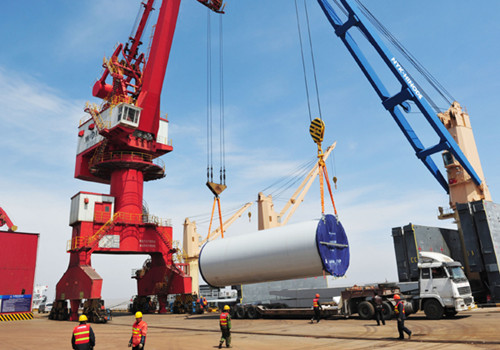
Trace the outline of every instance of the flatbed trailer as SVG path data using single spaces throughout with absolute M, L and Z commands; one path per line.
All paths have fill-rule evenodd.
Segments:
M 265 318 L 288 318 L 293 319 L 312 318 L 314 314 L 314 311 L 312 307 L 303 307 L 293 308 L 281 303 L 271 303 L 269 304 L 258 304 L 254 305 L 250 304 L 238 304 L 231 307 L 231 314 L 233 318 L 245 319 L 246 318 L 250 319 Z M 329 318 L 333 316 L 341 315 L 341 308 L 334 303 L 321 303 L 322 308 L 321 317 L 324 318 Z
M 255 307 L 258 314 L 263 318 L 312 318 L 314 315 L 314 311 L 312 307 L 310 308 L 269 308 L 262 305 L 257 305 Z M 321 313 L 321 318 L 329 318 L 340 314 L 340 308 L 337 306 L 331 306 L 327 307 L 323 306 Z

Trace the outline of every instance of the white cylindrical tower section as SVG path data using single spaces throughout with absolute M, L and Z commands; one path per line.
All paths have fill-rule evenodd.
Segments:
M 206 243 L 201 250 L 199 260 L 200 271 L 204 280 L 213 287 L 220 287 L 230 285 L 265 282 L 318 276 L 322 275 L 324 269 L 329 273 L 334 273 L 333 266 L 343 260 L 344 274 L 348 264 L 349 256 L 346 235 L 339 222 L 335 229 L 340 228 L 343 234 L 339 235 L 325 223 L 325 219 L 320 219 L 259 231 L 253 233 L 211 241 Z M 347 260 L 344 253 L 340 258 L 333 258 L 332 252 L 339 249 L 347 251 Z M 344 237 L 340 245 L 337 241 L 337 236 Z M 327 215 L 333 220 L 337 223 L 336 218 Z M 322 252 L 326 250 L 326 255 Z

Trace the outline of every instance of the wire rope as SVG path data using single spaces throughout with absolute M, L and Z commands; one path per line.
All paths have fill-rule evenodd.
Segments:
M 286 176 L 284 176 L 280 178 L 265 188 L 260 191 L 264 192 L 276 186 L 287 179 L 294 174 L 301 171 L 301 169 L 307 168 L 311 168 L 312 164 L 316 162 L 316 159 L 312 161 L 308 161 L 303 163 L 296 168 L 294 169 L 292 173 Z
M 212 136 L 212 108 L 211 99 L 212 101 L 211 88 L 212 84 L 211 79 L 211 28 L 210 11 L 211 10 L 207 9 L 207 181 L 213 182 L 213 169 Z
M 396 37 L 371 13 L 370 10 L 363 5 L 360 0 L 356 0 L 361 10 L 378 31 L 394 46 L 423 77 L 448 104 L 451 104 L 455 99 L 447 90 L 420 62 Z M 440 111 L 440 109 L 437 105 L 424 90 L 419 87 L 436 112 Z
M 223 25 L 222 16 L 219 16 L 219 30 L 220 50 L 219 54 L 220 58 L 219 60 L 220 64 L 219 66 L 220 74 L 220 158 L 221 163 L 220 178 L 221 184 L 225 184 L 226 177 L 225 160 L 225 126 L 224 103 L 224 83 L 223 46 Z
M 309 19 L 307 7 L 306 0 L 304 0 L 304 4 L 306 19 L 308 32 L 310 48 L 312 65 L 313 69 L 314 80 L 315 84 L 318 109 L 320 119 L 322 119 L 322 115 L 320 101 L 317 77 L 316 70 L 315 59 L 312 40 L 310 28 L 310 24 Z
M 302 63 L 303 69 L 306 94 L 308 108 L 309 116 L 310 121 L 312 121 L 312 116 L 310 102 L 309 90 L 307 80 L 305 61 L 303 49 L 303 45 L 301 32 L 299 15 L 297 3 L 297 0 L 295 0 L 295 6 L 297 22 L 298 33 L 299 37 L 301 52 Z

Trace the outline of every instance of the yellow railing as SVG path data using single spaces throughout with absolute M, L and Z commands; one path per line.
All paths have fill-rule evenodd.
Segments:
M 89 167 L 91 167 L 93 166 L 101 159 L 105 149 L 107 145 L 108 139 L 105 138 L 100 144 L 96 150 L 95 151 L 92 157 L 89 162 Z
M 100 115 L 99 108 L 96 104 L 92 104 L 88 102 L 86 102 L 85 109 L 85 111 L 89 113 L 97 126 L 98 130 L 102 130 L 107 127 L 110 128 L 103 121 Z
M 85 237 L 73 237 L 73 239 L 67 241 L 67 245 L 66 249 L 68 252 L 72 250 L 74 250 L 84 246 L 86 243 L 88 239 Z
M 153 215 L 140 214 L 134 213 L 119 212 L 114 215 L 115 216 L 114 223 L 136 224 L 149 223 L 161 226 L 167 227 L 171 227 L 171 219 L 166 219 Z M 109 213 L 103 212 L 98 212 L 100 213 L 95 213 L 94 218 L 95 221 L 98 222 L 108 221 Z
M 117 223 L 128 224 L 137 224 L 150 223 L 164 227 L 172 227 L 171 219 L 164 219 L 157 217 L 159 216 L 121 212 L 117 212 L 102 226 L 99 229 L 95 234 L 90 237 L 74 237 L 70 240 L 68 240 L 66 249 L 68 252 L 74 250 L 85 247 L 90 247 Z M 105 216 L 110 215 L 106 213 L 95 213 L 94 221 L 103 220 Z M 165 242 L 166 238 L 162 234 L 158 232 L 161 238 Z
M 114 214 L 113 217 L 108 220 L 95 234 L 88 239 L 88 244 L 90 245 L 101 236 L 105 233 L 113 226 L 114 222 L 114 220 L 121 214 L 118 212 Z

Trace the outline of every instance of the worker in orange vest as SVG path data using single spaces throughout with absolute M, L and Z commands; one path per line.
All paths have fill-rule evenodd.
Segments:
M 319 323 L 321 316 L 321 310 L 322 308 L 319 300 L 320 296 L 319 294 L 316 294 L 314 299 L 313 300 L 313 305 L 314 315 L 312 319 L 311 318 L 311 323 L 313 323 L 315 319 L 317 324 L 318 323 Z
M 208 303 L 205 297 L 201 296 L 200 297 L 198 300 L 198 304 L 200 305 L 201 314 L 202 313 L 205 311 L 208 304 Z
M 72 348 L 75 350 L 92 350 L 95 345 L 95 336 L 93 331 L 91 327 L 87 324 L 88 318 L 84 315 L 80 315 L 79 320 L 80 324 L 74 328 L 72 336 Z
M 128 346 L 133 348 L 133 350 L 140 350 L 144 349 L 146 336 L 147 332 L 147 323 L 142 320 L 142 312 L 138 311 L 135 315 L 135 322 L 132 327 L 132 335 L 129 342 Z
M 219 345 L 219 349 L 221 348 L 225 340 L 226 342 L 226 347 L 231 347 L 230 342 L 231 344 L 231 318 L 229 313 L 230 307 L 226 304 L 223 309 L 223 311 L 220 315 L 220 327 L 222 334 Z
M 404 339 L 404 333 L 408 334 L 409 339 L 411 339 L 412 332 L 404 325 L 405 315 L 405 310 L 404 301 L 402 301 L 400 296 L 397 293 L 395 296 L 394 294 L 394 299 L 397 303 L 395 307 L 395 313 L 397 317 L 397 323 L 399 335 L 399 339 L 402 340 Z

